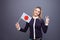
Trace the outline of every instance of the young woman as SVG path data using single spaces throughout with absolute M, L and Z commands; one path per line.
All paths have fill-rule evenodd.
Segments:
M 43 18 L 42 18 L 42 10 L 41 10 L 41 7 L 35 7 L 33 11 L 33 15 L 31 21 L 28 23 L 26 22 L 26 25 L 25 28 L 22 28 L 20 26 L 19 23 L 16 23 L 16 28 L 17 28 L 17 30 L 22 31 L 22 32 L 26 32 L 28 28 L 30 28 L 30 37 L 29 37 L 29 40 L 38 40 L 39 39 L 39 40 L 42 40 L 42 30 L 43 30 L 44 33 L 46 33 L 48 28 L 49 18 L 48 16 L 46 16 L 46 21 L 44 22 Z M 41 29 L 43 29 L 41 30 Z

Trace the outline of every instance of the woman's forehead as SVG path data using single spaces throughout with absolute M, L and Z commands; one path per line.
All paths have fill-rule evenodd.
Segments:
M 33 9 L 36 10 L 40 11 L 40 9 L 38 8 Z

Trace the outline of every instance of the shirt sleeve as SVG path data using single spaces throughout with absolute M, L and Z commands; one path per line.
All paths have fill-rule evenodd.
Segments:
M 20 31 L 25 32 L 26 32 L 29 27 L 29 23 L 26 22 L 26 26 L 24 28 L 20 28 Z
M 49 26 L 47 25 L 49 24 L 45 23 L 46 26 Z
M 20 27 L 16 30 L 20 30 L 21 28 Z
M 44 33 L 46 33 L 48 28 L 48 24 L 45 24 L 44 20 L 42 18 L 41 22 L 41 26 Z

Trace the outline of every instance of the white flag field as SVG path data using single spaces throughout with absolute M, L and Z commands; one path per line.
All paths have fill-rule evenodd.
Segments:
M 24 21 L 29 23 L 32 18 L 32 17 L 27 14 L 26 14 L 24 11 L 22 15 L 19 19 L 18 22 L 18 24 L 21 19 L 24 20 Z

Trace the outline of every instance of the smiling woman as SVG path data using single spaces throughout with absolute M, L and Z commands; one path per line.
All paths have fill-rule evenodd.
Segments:
M 41 7 L 35 7 L 33 12 L 33 16 L 40 16 L 38 17 L 42 18 L 42 11 Z
M 43 37 L 42 37 L 42 40 L 60 40 L 60 0 L 0 0 L 0 3 L 1 5 L 0 5 L 0 40 L 28 40 L 28 39 L 32 39 L 32 36 L 31 35 L 33 35 L 34 33 L 33 33 L 33 23 L 34 23 L 34 21 L 33 18 L 38 18 L 38 19 L 36 19 L 36 24 L 35 24 L 35 34 L 36 34 L 35 37 L 36 38 L 36 35 L 42 35 Z M 49 17 L 48 18 L 51 20 L 49 21 L 50 22 L 48 26 L 48 28 L 47 28 L 48 30 L 47 30 L 47 33 L 45 34 L 42 32 L 42 34 L 40 34 L 40 31 L 42 31 L 42 30 L 40 30 L 40 26 L 41 28 L 43 27 L 41 26 L 43 24 L 43 20 L 40 19 L 40 17 L 39 18 L 38 17 L 33 16 L 34 12 L 33 11 L 34 11 L 34 9 L 36 9 L 36 6 L 40 6 L 41 7 L 43 13 L 42 13 L 43 15 L 41 16 L 42 17 L 42 19 L 44 19 L 45 22 L 47 23 L 45 19 L 45 16 L 48 15 Z M 26 12 L 28 14 L 33 17 L 32 18 L 29 24 L 29 26 L 26 26 L 26 27 L 29 27 L 30 28 L 30 30 L 28 29 L 28 31 L 26 33 L 20 32 L 18 30 L 16 30 L 15 26 L 16 22 L 18 21 L 19 23 L 18 23 L 18 27 L 17 28 L 19 27 L 20 29 L 24 29 L 25 26 L 25 23 L 26 23 L 26 25 L 28 24 L 28 23 L 25 22 L 22 20 L 20 22 L 18 21 L 18 18 L 20 18 L 21 15 L 22 15 L 22 12 Z M 19 30 L 22 31 L 22 30 Z M 39 21 L 39 20 L 41 20 Z M 40 22 L 42 22 L 40 23 Z M 31 31 L 29 32 L 29 31 Z M 36 31 L 38 31 L 36 32 Z M 31 36 L 31 38 L 30 37 Z M 39 9 L 39 8 L 38 8 Z M 43 16 L 43 17 L 42 16 Z M 19 26 L 20 26 L 20 27 Z M 32 29 L 31 29 L 32 28 Z M 26 30 L 25 30 L 26 31 Z M 32 31 L 31 30 L 32 30 Z M 40 31 L 39 30 L 40 30 Z M 45 32 L 45 31 L 44 31 Z M 29 33 L 30 33 L 30 34 Z M 43 34 L 43 35 L 42 34 Z
M 35 40 L 39 39 L 42 40 L 42 34 L 41 27 L 44 33 L 46 33 L 48 28 L 49 21 L 49 17 L 47 15 L 45 23 L 43 19 L 42 18 L 42 14 L 41 16 L 42 12 L 40 11 L 42 11 L 40 7 L 35 7 L 33 11 L 33 15 L 32 18 L 28 24 L 26 21 L 26 25 L 24 29 L 21 28 L 19 24 L 20 23 L 16 23 L 16 26 L 17 30 L 24 32 L 26 32 L 29 27 L 30 29 L 30 36 L 29 40 Z M 24 19 L 27 20 L 28 20 L 28 16 L 25 16 Z

